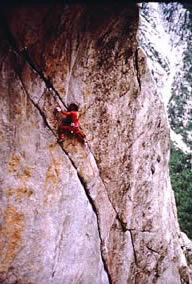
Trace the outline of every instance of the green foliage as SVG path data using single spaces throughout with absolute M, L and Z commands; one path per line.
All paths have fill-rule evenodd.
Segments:
M 192 155 L 183 153 L 182 151 L 178 149 L 172 143 L 171 147 L 170 170 L 170 172 L 172 187 L 175 193 L 176 202 L 178 214 L 179 223 L 180 223 L 181 230 L 187 234 L 189 238 L 192 238 Z
M 181 40 L 185 38 L 187 46 L 184 51 L 182 60 L 183 64 L 183 68 L 180 72 L 181 77 L 175 77 L 175 82 L 172 87 L 172 91 L 168 109 L 168 113 L 170 125 L 174 132 L 181 135 L 182 138 L 188 148 L 192 150 L 192 119 L 191 121 L 192 113 L 190 105 L 192 98 L 192 41 L 190 36 L 185 36 L 186 30 L 191 35 L 192 33 L 192 4 L 186 3 L 182 5 L 189 11 L 185 15 L 185 20 L 183 24 L 183 34 L 181 34 Z M 183 231 L 192 239 L 192 155 L 183 153 L 182 151 L 178 149 L 172 144 L 171 148 L 170 167 L 170 172 L 172 187 L 175 193 L 178 216 L 181 229 Z M 168 8 L 164 11 L 170 23 L 174 13 L 170 13 Z

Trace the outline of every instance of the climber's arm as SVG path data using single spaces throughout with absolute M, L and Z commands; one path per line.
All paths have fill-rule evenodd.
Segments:
M 62 108 L 58 107 L 55 109 L 59 112 L 60 112 L 65 115 L 70 115 L 71 113 L 72 112 L 62 110 L 60 109 Z
M 65 111 L 61 110 L 61 113 L 65 115 L 70 115 L 72 113 L 69 111 Z

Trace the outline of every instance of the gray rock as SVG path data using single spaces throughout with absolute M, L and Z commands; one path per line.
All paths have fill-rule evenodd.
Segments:
M 1 73 L 0 86 L 1 94 L 0 99 L 1 147 L 0 151 L 1 175 L 0 203 L 1 207 L 0 232 L 0 274 L 1 283 L 40 284 L 67 284 L 71 283 L 94 284 L 104 284 L 189 283 L 189 279 L 187 263 L 179 242 L 179 230 L 173 193 L 170 184 L 168 169 L 169 153 L 169 130 L 165 109 L 147 66 L 146 57 L 142 49 L 137 49 L 138 7 L 134 4 L 123 7 L 112 3 L 110 6 L 58 5 L 54 8 L 49 4 L 38 7 L 30 6 L 4 11 L 9 29 L 1 33 L 0 63 Z M 59 105 L 63 108 L 73 101 L 80 105 L 80 124 L 87 137 L 87 143 L 82 144 L 74 137 L 66 137 L 62 146 L 57 143 L 58 118 L 54 114 L 55 107 Z

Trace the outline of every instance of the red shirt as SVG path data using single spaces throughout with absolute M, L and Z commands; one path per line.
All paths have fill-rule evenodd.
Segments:
M 69 116 L 67 115 L 71 115 L 72 119 L 72 123 L 74 124 L 74 127 L 79 127 L 78 121 L 79 115 L 80 114 L 76 111 L 62 111 L 63 114 Z

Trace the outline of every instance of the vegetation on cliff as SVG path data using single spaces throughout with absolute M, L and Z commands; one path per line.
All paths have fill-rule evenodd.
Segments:
M 176 203 L 178 211 L 178 217 L 181 229 L 183 231 L 188 235 L 188 237 L 192 238 L 192 225 L 191 227 L 192 221 L 192 193 L 192 154 L 185 154 L 172 143 L 171 148 L 170 168 L 170 172 L 172 187 L 175 193 Z
M 192 29 L 192 5 L 186 3 L 182 6 L 186 9 L 185 14 L 185 20 L 183 26 L 186 35 L 181 34 L 181 41 L 185 38 L 186 46 L 184 50 L 182 59 L 183 65 L 178 74 L 175 78 L 175 82 L 172 87 L 172 95 L 169 101 L 168 110 L 169 121 L 172 129 L 176 134 L 180 134 L 188 149 L 192 150 L 192 120 L 191 122 L 192 112 L 191 108 L 192 104 L 191 94 L 192 86 L 192 77 L 191 73 L 192 69 L 192 59 L 191 55 L 192 49 L 192 43 L 191 39 Z M 170 168 L 170 172 L 172 187 L 175 193 L 179 221 L 182 232 L 183 231 L 192 239 L 192 176 L 192 154 L 184 153 L 181 149 L 177 148 L 172 142 L 171 149 Z M 171 19 L 172 14 L 166 11 L 169 15 L 169 22 Z

